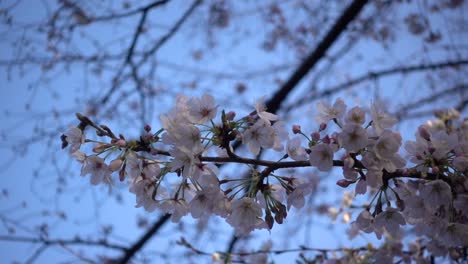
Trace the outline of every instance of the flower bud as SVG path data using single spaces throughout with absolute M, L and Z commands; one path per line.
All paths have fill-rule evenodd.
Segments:
M 430 134 L 426 126 L 422 125 L 418 127 L 418 132 L 420 136 L 424 139 L 428 141 L 430 141 Z
M 433 166 L 432 169 L 432 173 L 437 174 L 441 171 L 440 170 L 439 167 L 435 166 Z
M 110 170 L 113 171 L 113 172 L 118 170 L 122 164 L 123 161 L 119 158 L 116 159 L 110 162 L 109 167 Z
M 125 147 L 126 145 L 126 141 L 122 139 L 120 139 L 115 143 L 120 147 Z
M 152 128 L 151 127 L 149 124 L 147 124 L 144 126 L 144 130 L 147 132 L 150 132 Z
M 338 133 L 337 132 L 333 132 L 331 136 L 332 139 L 334 143 L 338 142 Z
M 326 129 L 327 128 L 327 124 L 325 123 L 321 123 L 319 129 L 319 131 L 322 131 Z
M 341 187 L 343 188 L 347 188 L 352 182 L 348 181 L 345 179 L 341 179 L 337 181 L 336 184 Z
M 296 134 L 301 133 L 301 126 L 299 125 L 293 125 L 292 128 L 293 133 Z
M 352 168 L 354 165 L 354 159 L 348 156 L 348 158 L 347 156 L 344 160 L 344 166 L 347 168 Z
M 109 144 L 101 143 L 97 143 L 93 148 L 93 152 L 97 153 L 101 153 L 102 152 L 109 147 Z
M 226 119 L 230 121 L 234 120 L 236 113 L 233 111 L 229 111 L 226 115 Z
M 329 136 L 329 135 L 327 135 L 322 139 L 323 143 L 328 144 L 332 143 L 331 142 L 331 140 Z
M 318 132 L 314 132 L 311 134 L 312 140 L 316 141 L 320 140 L 320 133 Z

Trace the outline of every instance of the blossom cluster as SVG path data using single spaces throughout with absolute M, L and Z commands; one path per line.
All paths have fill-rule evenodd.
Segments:
M 207 217 L 214 214 L 224 218 L 236 231 L 237 235 L 245 235 L 256 229 L 271 229 L 275 223 L 282 224 L 291 207 L 302 208 L 308 195 L 314 192 L 317 185 L 315 179 L 276 175 L 276 171 L 284 168 L 313 167 L 326 173 L 334 167 L 341 167 L 343 178 L 337 181 L 337 185 L 344 188 L 353 187 L 356 195 L 369 194 L 372 198 L 351 225 L 349 233 L 352 237 L 360 232 L 373 233 L 379 238 L 386 237 L 385 249 L 392 243 L 398 246 L 404 233 L 402 227 L 407 224 L 414 227 L 414 232 L 426 240 L 425 248 L 434 256 L 444 256 L 454 249 L 468 245 L 468 120 L 461 120 L 458 112 L 451 110 L 438 113 L 438 119 L 420 126 L 416 133 L 416 140 L 404 143 L 399 132 L 392 128 L 398 121 L 382 109 L 381 105 L 374 103 L 368 109 L 358 106 L 349 109 L 343 100 L 338 99 L 331 105 L 323 101 L 317 103 L 319 129 L 308 134 L 302 131 L 301 126 L 293 124 L 291 134 L 277 115 L 268 112 L 261 98 L 256 104 L 251 114 L 236 119 L 236 113 L 220 110 L 211 94 L 198 97 L 178 96 L 174 107 L 159 118 L 163 127 L 155 132 L 148 124 L 142 136 L 136 140 L 130 140 L 121 135 L 117 136 L 106 126 L 97 124 L 78 113 L 79 125 L 68 129 L 62 137 L 63 147 L 69 147 L 70 154 L 82 164 L 81 175 L 89 176 L 92 185 L 105 184 L 111 186 L 116 179 L 127 182 L 129 191 L 136 196 L 136 207 L 142 207 L 149 212 L 157 210 L 171 214 L 174 222 L 189 214 L 194 218 Z M 237 163 L 249 166 L 249 176 L 232 179 L 221 179 L 218 166 L 224 163 Z M 255 159 L 239 156 L 234 145 L 245 144 L 254 156 L 269 148 L 283 156 L 279 161 Z M 375 258 L 388 259 L 404 255 L 401 249 L 377 251 Z M 95 129 L 100 140 L 86 139 L 86 128 Z M 93 144 L 93 155 L 81 151 L 83 144 Z M 400 149 L 404 144 L 407 160 Z M 331 128 L 337 128 L 333 133 L 328 132 Z M 263 169 L 254 169 L 254 165 Z

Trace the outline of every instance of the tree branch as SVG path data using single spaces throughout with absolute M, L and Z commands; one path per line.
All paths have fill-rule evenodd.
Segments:
M 135 15 L 135 14 L 148 12 L 150 10 L 154 8 L 165 4 L 169 2 L 169 0 L 157 0 L 159 1 L 154 1 L 142 7 L 124 13 L 118 14 L 112 14 L 107 16 L 103 16 L 91 18 L 91 22 L 104 21 L 123 18 Z
M 50 245 L 69 245 L 92 246 L 99 246 L 122 251 L 127 251 L 128 249 L 127 247 L 120 245 L 110 243 L 105 240 L 97 240 L 99 241 L 76 239 L 59 239 L 37 238 L 17 236 L 0 236 L 0 241 L 19 242 L 26 243 L 41 244 L 49 246 Z
M 145 244 L 150 240 L 152 236 L 156 234 L 159 230 L 169 219 L 171 215 L 170 214 L 166 214 L 162 216 L 161 216 L 157 222 L 155 222 L 153 226 L 137 241 L 133 244 L 133 246 L 126 250 L 126 252 L 124 256 L 120 259 L 118 263 L 120 264 L 124 264 L 128 263 L 137 252 L 142 249 Z
M 394 115 L 400 120 L 406 115 L 408 110 L 422 106 L 425 104 L 433 102 L 442 98 L 443 97 L 447 96 L 454 95 L 454 93 L 458 91 L 462 93 L 461 100 L 465 100 L 467 99 L 464 95 L 463 97 L 463 92 L 465 92 L 468 87 L 468 84 L 463 83 L 465 84 L 459 84 L 451 88 L 439 91 L 428 96 L 420 99 L 411 103 L 405 105 L 400 108 Z
M 332 46 L 341 34 L 346 28 L 358 15 L 368 1 L 369 0 L 354 0 L 346 9 L 323 39 L 296 70 L 291 76 L 266 104 L 268 111 L 275 114 L 279 109 L 281 105 L 288 95 L 307 74 L 323 57 L 331 46 Z
M 192 4 L 178 20 L 168 32 L 162 37 L 159 40 L 150 50 L 146 51 L 142 59 L 141 60 L 136 66 L 140 66 L 148 60 L 151 55 L 153 55 L 168 41 L 179 29 L 195 10 L 203 1 L 204 0 L 197 0 L 192 3 Z
M 385 70 L 370 72 L 361 76 L 341 84 L 308 95 L 303 97 L 297 101 L 292 105 L 287 107 L 287 110 L 290 110 L 295 107 L 299 106 L 316 99 L 328 96 L 347 89 L 353 86 L 369 80 L 380 78 L 391 75 L 398 74 L 404 74 L 423 71 L 428 70 L 435 70 L 450 67 L 454 67 L 463 66 L 468 64 L 468 59 L 461 59 L 463 60 L 441 62 L 437 63 L 427 64 L 414 65 L 403 67 L 398 67 L 390 68 Z

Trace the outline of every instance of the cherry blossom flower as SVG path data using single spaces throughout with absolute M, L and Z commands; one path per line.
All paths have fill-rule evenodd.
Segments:
M 358 216 L 355 222 L 354 222 L 359 229 L 367 233 L 370 233 L 374 231 L 373 224 L 374 218 L 368 210 L 363 210 Z
M 431 254 L 437 257 L 442 257 L 447 255 L 448 251 L 448 250 L 445 244 L 444 244 L 438 240 L 432 239 L 428 244 L 427 242 L 426 247 Z
M 290 158 L 297 161 L 306 160 L 307 158 L 307 154 L 304 148 L 302 147 L 301 146 L 301 140 L 299 137 L 295 137 L 289 140 L 288 140 L 286 148 L 287 150 L 287 152 Z
M 288 132 L 283 122 L 279 121 L 276 121 L 272 127 L 274 131 L 274 144 L 272 148 L 276 151 L 283 151 L 284 149 L 283 143 L 282 142 L 287 139 L 288 139 Z
M 346 105 L 342 99 L 338 98 L 332 106 L 330 104 L 323 100 L 318 102 L 317 105 L 317 109 L 319 113 L 316 118 L 318 122 L 323 123 L 328 123 L 330 120 L 342 118 L 345 113 L 346 109 Z
M 466 216 L 468 216 L 468 194 L 458 194 L 456 199 L 453 202 L 453 204 L 454 208 L 460 211 Z
M 171 129 L 174 129 L 174 131 L 168 130 L 163 134 L 162 139 L 163 143 L 165 144 L 174 146 L 184 151 L 189 152 L 198 152 L 202 149 L 201 140 L 201 135 L 200 131 L 196 126 L 179 124 L 177 128 L 172 127 Z
M 416 195 L 411 195 L 413 196 L 408 197 L 404 200 L 405 204 L 405 210 L 403 211 L 404 215 L 413 218 L 424 218 L 427 212 L 424 201 L 421 197 Z
M 439 234 L 440 238 L 440 239 L 444 244 L 444 245 L 456 247 L 458 246 L 462 246 L 464 247 L 468 246 L 468 225 L 459 223 L 450 223 L 444 231 Z
M 258 203 L 253 199 L 249 197 L 243 197 L 243 198 L 236 200 L 231 203 L 231 207 L 232 213 L 228 216 L 227 221 L 228 223 L 235 228 L 237 234 L 241 236 L 250 233 L 252 230 L 260 228 L 265 228 L 267 227 L 265 223 L 262 219 L 262 209 Z
M 459 157 L 455 157 L 452 163 L 455 168 L 461 172 L 466 172 L 468 169 L 468 157 L 462 156 L 457 156 Z
M 420 195 L 424 200 L 428 208 L 436 208 L 442 205 L 448 205 L 452 199 L 452 195 L 450 186 L 445 182 L 441 180 L 434 180 L 436 181 L 431 181 L 423 185 L 420 189 Z
M 201 154 L 201 150 L 200 149 L 198 154 L 197 154 L 182 150 L 178 148 L 174 148 L 169 151 L 169 152 L 173 158 L 171 162 L 171 171 L 174 171 L 181 169 L 183 170 L 182 176 L 183 174 L 184 179 L 191 177 L 196 178 L 199 176 L 193 173 L 197 170 L 196 169 L 195 166 L 200 163 L 200 161 L 195 155 Z
M 358 194 L 365 194 L 367 190 L 367 184 L 366 179 L 365 181 L 362 177 L 357 183 L 355 187 L 355 193 Z
M 285 194 L 284 189 L 281 185 L 275 184 L 270 184 L 262 191 L 264 192 L 258 192 L 257 195 L 257 200 L 262 208 L 267 208 L 267 204 L 265 200 L 265 196 L 275 199 L 277 201 L 281 202 L 284 200 L 284 196 Z
M 373 149 L 376 155 L 381 159 L 386 159 L 388 160 L 393 159 L 394 156 L 398 151 L 402 143 L 402 139 L 400 134 L 387 130 L 385 130 L 379 137 L 377 141 L 375 143 Z
M 339 135 L 339 141 L 341 146 L 348 152 L 356 152 L 365 147 L 368 142 L 368 138 L 366 130 L 359 125 L 353 124 L 355 123 L 351 123 L 345 125 L 342 132 Z
M 393 208 L 387 208 L 387 209 L 376 216 L 375 219 L 374 224 L 376 228 L 381 228 L 387 231 L 390 235 L 394 236 L 398 236 L 400 233 L 400 225 L 404 225 L 407 223 L 406 222 L 402 214 L 397 211 L 397 209 Z
M 141 169 L 142 163 L 140 159 L 138 158 L 136 153 L 132 151 L 129 151 L 126 155 L 125 157 L 126 161 L 126 170 L 130 180 L 134 180 L 138 178 L 141 174 Z
M 136 195 L 136 207 L 143 207 L 146 211 L 151 212 L 158 208 L 160 201 L 153 199 L 158 196 L 163 198 L 167 198 L 167 192 L 164 187 L 159 185 L 156 191 L 156 184 L 154 178 L 148 178 L 144 179 L 140 177 L 139 179 L 134 181 L 130 185 L 129 191 Z
M 278 119 L 277 115 L 275 115 L 266 111 L 267 110 L 265 105 L 264 103 L 265 99 L 265 95 L 255 102 L 255 109 L 258 116 L 261 119 L 267 123 L 270 124 L 270 121 L 274 121 L 278 120 Z
M 366 174 L 366 181 L 367 185 L 373 188 L 379 188 L 382 186 L 383 182 L 382 178 L 383 174 L 384 173 L 380 170 L 374 170 L 370 169 Z
M 100 157 L 95 155 L 91 155 L 86 157 L 83 164 L 81 171 L 81 176 L 86 176 L 87 174 L 91 174 L 91 178 L 90 179 L 91 184 L 96 185 L 102 182 L 105 183 L 110 184 L 111 182 L 111 171 L 105 163 L 103 158 Z
M 69 153 L 72 154 L 79 150 L 81 146 L 81 144 L 83 144 L 85 140 L 82 130 L 76 127 L 71 127 L 63 134 L 66 136 L 66 140 L 69 145 L 70 143 L 69 149 Z
M 194 176 L 191 177 L 192 181 L 196 181 L 196 182 L 200 187 L 205 188 L 218 188 L 219 190 L 219 182 L 218 177 L 219 171 L 217 167 L 215 165 L 211 164 L 197 164 L 196 167 L 198 177 L 194 177 Z
M 357 106 L 355 107 L 354 107 L 350 110 L 347 113 L 345 117 L 345 121 L 347 124 L 352 123 L 360 126 L 364 124 L 365 120 L 365 110 L 362 108 Z
M 311 165 L 316 167 L 321 171 L 328 171 L 332 169 L 333 165 L 333 161 L 334 151 L 331 145 L 329 144 L 320 144 L 314 146 L 310 148 L 311 151 L 309 155 L 309 160 Z
M 252 153 L 256 155 L 258 154 L 261 148 L 269 149 L 273 147 L 275 143 L 275 131 L 270 124 L 263 120 L 264 119 L 259 119 L 255 124 L 247 129 L 243 134 L 243 143 L 248 145 Z
M 395 169 L 402 168 L 405 164 L 405 160 L 398 154 L 394 154 L 391 159 L 382 159 L 377 156 L 374 152 L 370 151 L 367 151 L 363 156 L 362 162 L 365 167 L 370 170 L 376 171 L 380 171 L 384 169 L 388 171 L 389 172 L 393 172 L 397 170 Z
M 160 166 L 156 163 L 152 163 L 145 165 L 142 171 L 142 175 L 146 178 L 156 178 L 160 175 L 161 171 Z
M 226 199 L 223 193 L 219 188 L 206 188 L 197 192 L 195 196 L 189 204 L 189 209 L 191 214 L 194 218 L 198 218 L 209 215 L 209 214 L 214 213 L 223 216 L 227 215 L 226 209 L 223 205 Z
M 425 235 L 431 237 L 436 237 L 443 233 L 447 227 L 448 223 L 449 222 L 445 219 L 429 214 L 426 213 L 426 216 L 423 218 L 413 222 L 412 224 L 416 224 L 415 227 L 415 233 L 418 235 Z
M 358 176 L 358 172 L 355 169 L 346 167 L 347 166 L 344 166 L 342 167 L 343 173 L 344 178 L 352 182 L 356 180 Z
M 186 201 L 182 199 L 177 199 L 179 200 L 173 199 L 167 199 L 169 200 L 165 200 L 162 204 L 160 204 L 161 211 L 162 210 L 166 213 L 172 214 L 171 215 L 171 220 L 174 224 L 175 223 L 179 222 L 182 217 L 188 214 L 189 210 L 189 208 Z
M 317 185 L 317 183 L 314 177 L 311 177 L 307 179 L 295 179 L 294 184 L 294 191 L 287 195 L 287 209 L 289 210 L 292 206 L 298 209 L 302 208 L 303 207 L 305 203 L 305 199 L 304 197 L 310 194 L 316 189 Z
M 218 106 L 215 105 L 215 101 L 213 96 L 205 94 L 200 98 L 195 97 L 190 99 L 188 103 L 188 113 L 189 111 L 191 121 L 198 124 L 203 124 L 212 119 L 216 118 L 217 110 Z
M 375 102 L 374 101 L 371 105 L 371 109 L 372 127 L 376 130 L 377 134 L 379 134 L 385 130 L 385 129 L 390 128 L 397 123 L 397 119 L 393 117 L 386 113 L 383 109 L 382 104 Z

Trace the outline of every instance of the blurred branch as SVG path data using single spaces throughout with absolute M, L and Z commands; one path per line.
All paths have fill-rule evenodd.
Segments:
M 400 108 L 394 115 L 400 120 L 404 118 L 405 116 L 409 114 L 408 111 L 412 109 L 420 107 L 424 105 L 438 100 L 444 97 L 453 95 L 457 92 L 461 92 L 461 96 L 462 102 L 467 100 L 464 95 L 468 87 L 468 84 L 459 84 L 454 87 L 437 92 L 430 95 L 426 97 L 424 97 L 414 102 L 405 105 Z M 459 108 L 463 108 L 465 107 L 461 107 Z M 434 110 L 431 111 L 434 112 Z
M 137 241 L 131 247 L 126 250 L 125 254 L 118 262 L 119 264 L 123 264 L 128 263 L 137 252 L 142 249 L 145 244 L 150 240 L 152 236 L 156 234 L 159 230 L 169 219 L 171 215 L 169 214 L 165 214 L 159 218 L 157 222 L 155 222 L 153 226 Z
M 462 60 L 450 61 L 428 64 L 413 65 L 404 67 L 396 67 L 380 71 L 370 72 L 361 76 L 346 82 L 333 87 L 322 90 L 308 95 L 303 97 L 286 108 L 288 110 L 299 106 L 316 99 L 328 96 L 347 89 L 353 86 L 358 84 L 369 80 L 373 80 L 384 77 L 389 75 L 398 74 L 404 74 L 423 71 L 430 70 L 434 70 L 453 67 L 463 66 L 468 64 L 468 59 L 464 59 Z
M 303 62 L 283 85 L 280 89 L 276 91 L 272 98 L 265 104 L 269 112 L 273 113 L 277 112 L 288 95 L 308 73 L 325 55 L 328 50 L 335 42 L 341 34 L 347 27 L 358 15 L 368 1 L 369 0 L 354 0 L 346 9 L 330 30 L 325 36 L 324 38 Z
M 150 56 L 154 55 L 179 29 L 195 10 L 203 1 L 204 0 L 197 0 L 192 3 L 192 4 L 179 19 L 167 33 L 159 39 L 153 47 L 144 53 L 144 55 L 142 59 L 136 66 L 140 66 L 148 60 Z
M 111 87 L 107 93 L 103 97 L 100 101 L 100 104 L 105 104 L 110 98 L 112 94 L 116 91 L 120 84 L 119 80 L 126 65 L 128 65 L 131 61 L 132 73 L 134 79 L 136 71 L 135 69 L 140 67 L 148 60 L 150 56 L 154 55 L 167 41 L 174 35 L 193 12 L 202 2 L 202 0 L 195 0 L 192 4 L 176 22 L 168 32 L 157 41 L 155 45 L 149 50 L 142 53 L 142 59 L 137 63 L 133 64 L 132 58 L 135 53 L 134 49 L 135 49 L 136 42 L 141 32 L 141 27 L 140 30 L 136 30 L 132 43 L 130 47 L 124 63 L 116 75 L 113 82 Z M 145 21 L 147 12 L 144 12 L 141 17 L 139 22 L 138 27 Z
M 129 248 L 119 245 L 110 243 L 105 240 L 84 240 L 79 238 L 73 239 L 50 239 L 42 237 L 38 238 L 18 236 L 0 236 L 0 241 L 16 242 L 29 243 L 38 244 L 42 244 L 46 246 L 57 245 L 69 245 L 92 246 L 99 246 L 111 249 L 123 251 L 127 251 Z
M 113 14 L 106 16 L 94 17 L 91 22 L 101 21 L 105 21 L 123 18 L 127 17 L 132 16 L 139 13 L 145 13 L 152 9 L 165 4 L 169 2 L 169 0 L 161 0 L 157 1 L 154 1 L 150 3 L 145 6 L 120 14 Z
M 361 251 L 372 250 L 372 248 L 364 247 L 350 248 L 346 247 L 330 249 L 301 246 L 298 248 L 288 249 L 266 250 L 259 250 L 247 252 L 238 252 L 234 253 L 218 251 L 212 253 L 201 250 L 192 245 L 182 237 L 177 243 L 182 246 L 186 247 L 195 253 L 199 255 L 213 256 L 214 254 L 218 254 L 224 256 L 224 258 L 228 259 L 232 256 L 240 256 L 238 257 L 246 256 L 262 254 L 281 254 L 293 252 L 314 251 L 323 253 L 332 252 L 337 252 L 341 251 L 346 252 L 356 252 Z

